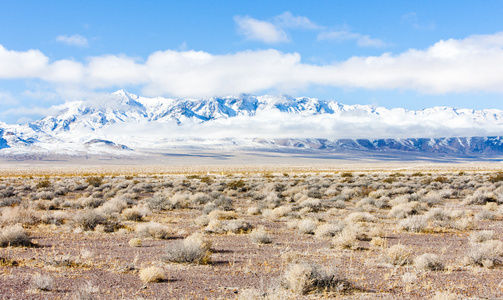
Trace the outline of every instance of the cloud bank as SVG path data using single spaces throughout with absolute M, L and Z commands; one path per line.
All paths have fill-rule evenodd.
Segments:
M 91 90 L 134 87 L 140 88 L 145 96 L 203 97 L 245 93 L 258 93 L 272 91 L 287 93 L 300 91 L 312 85 L 380 90 L 408 90 L 431 94 L 474 92 L 478 91 L 503 93 L 503 31 L 495 34 L 470 36 L 464 39 L 441 40 L 427 49 L 410 49 L 399 54 L 385 53 L 379 56 L 356 56 L 344 61 L 323 65 L 316 65 L 303 62 L 299 53 L 285 53 L 275 50 L 246 51 L 221 55 L 216 55 L 202 51 L 178 51 L 170 50 L 154 52 L 144 60 L 121 55 L 109 55 L 89 57 L 85 63 L 68 59 L 52 61 L 39 50 L 16 51 L 7 49 L 0 45 L 0 79 L 37 79 L 50 84 L 56 89 Z

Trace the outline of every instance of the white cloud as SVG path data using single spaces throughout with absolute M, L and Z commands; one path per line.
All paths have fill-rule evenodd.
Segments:
M 354 33 L 346 30 L 342 30 L 340 31 L 328 31 L 322 32 L 318 35 L 317 39 L 320 41 L 327 40 L 332 40 L 340 42 L 350 40 L 356 41 L 358 46 L 363 47 L 384 47 L 388 45 L 380 39 L 372 38 L 368 35 L 363 35 L 358 33 Z
M 279 15 L 274 18 L 276 24 L 281 27 L 286 28 L 305 29 L 310 30 L 314 30 L 323 29 L 323 27 L 316 24 L 310 20 L 306 17 L 302 16 L 293 16 L 290 12 L 286 12 L 280 15 Z
M 88 40 L 84 37 L 78 34 L 75 34 L 71 36 L 65 35 L 60 35 L 56 37 L 56 41 L 59 42 L 72 46 L 83 47 L 87 47 L 88 45 Z
M 321 30 L 323 27 L 316 24 L 304 16 L 295 16 L 288 11 L 273 18 L 271 22 L 255 19 L 248 16 L 235 16 L 234 19 L 238 27 L 238 32 L 249 40 L 259 41 L 266 43 L 272 43 L 289 42 L 290 40 L 285 29 Z
M 290 41 L 285 31 L 279 27 L 269 22 L 255 19 L 248 16 L 235 16 L 234 20 L 238 26 L 238 32 L 243 35 L 248 39 L 262 42 L 267 43 L 274 43 L 285 42 Z
M 43 53 L 38 50 L 31 50 L 20 52 L 5 49 L 1 44 L 0 47 L 0 78 L 7 79 L 38 77 L 42 75 L 45 68 L 49 62 L 49 58 L 44 55 Z
M 103 88 L 139 88 L 147 96 L 200 97 L 245 93 L 260 93 L 269 91 L 287 93 L 300 91 L 311 85 L 373 89 L 401 89 L 435 94 L 473 92 L 479 91 L 503 93 L 503 32 L 489 35 L 476 35 L 461 39 L 442 40 L 423 50 L 411 49 L 399 54 L 385 53 L 379 56 L 359 56 L 331 64 L 317 65 L 302 62 L 299 53 L 285 53 L 275 50 L 246 51 L 222 55 L 215 55 L 201 51 L 161 51 L 153 53 L 145 60 L 119 55 L 109 55 L 89 58 L 85 63 L 67 60 L 51 61 L 38 50 L 18 51 L 7 50 L 0 45 L 0 79 L 39 79 L 47 83 L 60 93 L 66 90 L 77 91 L 91 91 Z M 342 33 L 340 38 L 350 38 L 352 33 Z
M 32 115 L 33 116 L 45 116 L 54 115 L 61 111 L 64 107 L 64 105 L 55 105 L 57 106 L 45 107 L 19 107 L 6 110 L 0 113 L 0 115 L 5 116 L 22 116 L 24 117 Z
M 478 120 L 470 114 L 440 111 L 427 114 L 408 112 L 402 109 L 386 110 L 381 110 L 379 115 L 356 109 L 334 114 L 316 115 L 290 114 L 274 110 L 264 111 L 259 111 L 253 116 L 238 116 L 230 118 L 221 118 L 202 123 L 192 120 L 185 120 L 181 125 L 174 122 L 163 123 L 143 121 L 116 123 L 99 131 L 103 135 L 130 146 L 148 148 L 153 141 L 158 147 L 164 138 L 168 140 L 171 147 L 174 140 L 193 138 L 211 139 L 242 138 L 322 138 L 330 140 L 340 138 L 415 138 L 457 136 L 485 136 L 499 134 L 502 128 L 501 124 L 490 119 Z

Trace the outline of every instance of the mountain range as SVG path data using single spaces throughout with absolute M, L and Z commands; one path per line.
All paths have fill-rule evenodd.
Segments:
M 261 96 L 245 95 L 203 99 L 177 99 L 140 97 L 122 90 L 113 93 L 96 97 L 83 101 L 68 102 L 61 106 L 60 112 L 37 121 L 21 125 L 0 123 L 0 156 L 21 156 L 45 153 L 72 155 L 110 154 L 131 156 L 169 149 L 219 149 L 232 150 L 291 151 L 306 150 L 318 152 L 401 153 L 417 153 L 423 155 L 452 155 L 456 156 L 499 155 L 503 153 L 503 111 L 494 109 L 476 110 L 445 107 L 437 107 L 420 110 L 392 109 L 367 105 L 345 105 L 334 101 L 311 98 L 294 98 L 287 96 Z

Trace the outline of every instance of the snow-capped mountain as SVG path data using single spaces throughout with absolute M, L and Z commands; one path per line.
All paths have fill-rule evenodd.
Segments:
M 248 149 L 312 149 L 318 151 L 398 151 L 471 155 L 483 153 L 490 154 L 503 153 L 503 111 L 493 109 L 477 110 L 437 107 L 422 110 L 390 109 L 365 105 L 345 105 L 337 102 L 312 98 L 293 98 L 286 96 L 259 96 L 245 95 L 203 99 L 175 99 L 142 97 L 120 90 L 114 93 L 82 101 L 67 102 L 59 114 L 20 126 L 0 123 L 0 155 L 36 152 L 51 152 L 81 154 L 110 152 L 115 153 L 140 153 L 145 150 L 192 147 L 205 148 Z

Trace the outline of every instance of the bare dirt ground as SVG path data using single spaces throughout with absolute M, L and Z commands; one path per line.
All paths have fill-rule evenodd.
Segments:
M 435 165 L 414 163 L 393 164 L 281 166 L 151 166 L 23 166 L 15 169 L 3 164 L 0 185 L 0 294 L 3 299 L 316 299 L 323 298 L 358 299 L 499 299 L 503 298 L 503 275 L 501 263 L 503 256 L 503 177 L 497 163 Z M 210 242 L 212 246 L 195 250 L 209 253 L 207 261 L 167 261 L 164 255 L 195 233 L 199 233 L 197 245 Z M 157 281 L 142 280 L 141 271 L 153 265 L 163 273 Z M 270 238 L 270 243 L 261 243 L 253 238 L 253 229 L 263 228 L 262 235 Z M 303 272 L 288 272 L 294 266 L 307 266 Z M 391 252 L 400 248 L 402 256 L 398 257 Z M 142 244 L 132 246 L 132 239 L 138 239 Z M 418 259 L 427 252 L 434 257 Z

